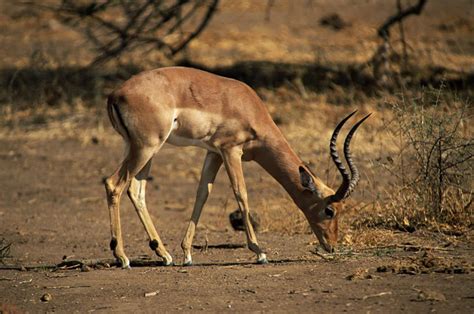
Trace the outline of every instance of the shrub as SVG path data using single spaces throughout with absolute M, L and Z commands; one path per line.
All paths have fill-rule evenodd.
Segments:
M 393 105 L 394 118 L 386 128 L 397 140 L 398 155 L 388 157 L 383 167 L 388 170 L 393 179 L 392 184 L 388 191 L 388 201 L 384 205 L 388 213 L 381 223 L 401 230 L 413 231 L 421 227 L 447 232 L 471 227 L 473 222 L 473 193 L 474 141 L 472 137 L 473 126 L 469 123 L 472 117 L 472 109 L 469 103 L 450 100 L 450 94 L 441 87 L 434 91 L 424 91 L 420 98 L 410 100 L 403 98 Z

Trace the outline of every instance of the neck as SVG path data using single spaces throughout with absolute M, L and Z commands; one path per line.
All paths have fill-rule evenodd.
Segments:
M 309 206 L 314 200 L 313 198 L 308 196 L 304 191 L 300 180 L 299 168 L 303 163 L 299 157 L 294 152 L 278 129 L 278 132 L 273 132 L 278 136 L 267 137 L 262 145 L 256 153 L 254 157 L 255 161 L 261 165 L 272 177 L 276 179 L 287 192 L 299 208 L 303 209 Z M 318 186 L 321 181 L 316 178 L 315 182 Z

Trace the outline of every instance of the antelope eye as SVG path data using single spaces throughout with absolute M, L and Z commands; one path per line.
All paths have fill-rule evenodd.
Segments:
M 325 213 L 329 218 L 333 218 L 334 216 L 334 209 L 331 207 L 329 206 L 325 208 Z

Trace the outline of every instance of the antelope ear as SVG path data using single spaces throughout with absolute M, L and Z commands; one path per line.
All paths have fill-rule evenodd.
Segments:
M 300 166 L 299 169 L 301 185 L 305 188 L 304 189 L 309 191 L 313 193 L 317 193 L 317 190 L 312 177 L 311 175 L 304 167 Z

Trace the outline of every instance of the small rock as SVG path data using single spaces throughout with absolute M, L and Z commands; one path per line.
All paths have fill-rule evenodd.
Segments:
M 341 16 L 336 13 L 334 13 L 322 17 L 319 22 L 322 26 L 330 28 L 336 31 L 338 31 L 351 25 L 348 23 L 341 18 Z
M 424 291 L 420 290 L 418 294 L 417 299 L 419 301 L 446 301 L 446 298 L 443 293 L 439 292 L 440 291 L 426 290 Z
M 239 231 L 243 231 L 246 229 L 245 228 L 243 220 L 242 213 L 239 208 L 235 210 L 229 215 L 229 219 L 232 226 L 234 230 Z M 250 212 L 250 220 L 251 224 L 257 233 L 260 227 L 260 219 L 256 213 L 252 212 Z
M 43 294 L 41 298 L 39 299 L 43 302 L 48 302 L 52 300 L 52 295 L 48 293 L 44 293 L 46 294 Z
M 84 264 L 82 264 L 81 268 L 81 272 L 88 272 L 92 269 L 90 267 Z

